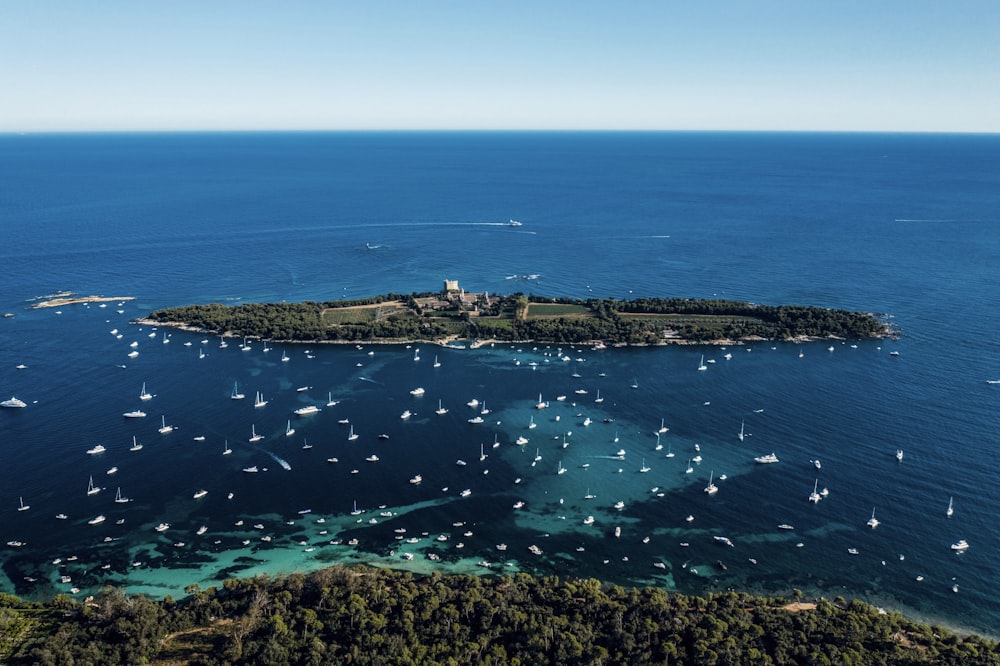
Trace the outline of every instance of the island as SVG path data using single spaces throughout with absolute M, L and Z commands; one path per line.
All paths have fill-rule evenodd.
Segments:
M 775 306 L 720 299 L 638 298 L 633 300 L 556 298 L 520 293 L 501 295 L 465 292 L 453 281 L 446 281 L 446 289 L 440 292 L 383 295 L 360 299 L 321 302 L 222 304 L 191 305 L 154 311 L 137 323 L 184 328 L 213 334 L 296 342 L 399 342 L 422 341 L 454 345 L 458 340 L 479 341 L 488 340 L 574 344 L 593 343 L 607 345 L 724 344 L 755 340 L 861 339 L 893 336 L 894 332 L 884 320 L 874 314 L 808 306 L 786 305 Z
M 78 296 L 71 292 L 62 292 L 48 296 L 38 297 L 45 300 L 39 300 L 31 305 L 31 309 L 37 309 L 59 307 L 76 304 L 115 302 L 120 302 L 133 300 L 136 298 L 131 296 L 109 297 L 100 295 Z
M 336 566 L 306 574 L 224 580 L 219 587 L 187 586 L 185 599 L 157 601 L 109 587 L 82 601 L 61 593 L 46 603 L 23 601 L 11 595 L 0 596 L 3 626 L 0 661 L 9 664 L 623 664 L 1000 664 L 1000 652 L 993 641 L 911 621 L 898 614 L 839 597 L 813 600 L 754 597 L 745 593 L 719 592 L 697 597 L 670 593 L 655 587 L 625 588 L 590 579 L 552 577 L 538 578 L 522 573 L 483 576 L 415 574 L 365 566 Z

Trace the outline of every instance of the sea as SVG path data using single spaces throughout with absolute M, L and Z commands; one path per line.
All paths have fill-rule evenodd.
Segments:
M 35 599 L 94 594 L 107 584 L 160 598 L 234 577 L 307 571 L 333 564 L 363 563 L 416 572 L 578 576 L 699 595 L 730 589 L 770 595 L 856 599 L 961 631 L 999 636 L 1000 492 L 996 482 L 1000 411 L 1000 135 L 941 134 L 636 132 L 288 132 L 0 135 L 1 266 L 0 398 L 18 397 L 26 407 L 0 409 L 0 590 Z M 186 304 L 321 301 L 438 290 L 454 279 L 465 292 L 583 298 L 691 297 L 819 306 L 877 313 L 896 333 L 887 339 L 748 342 L 625 348 L 537 343 L 287 344 L 149 326 L 138 321 L 153 310 Z M 34 308 L 62 291 L 112 300 Z M 774 452 L 777 464 L 754 462 Z

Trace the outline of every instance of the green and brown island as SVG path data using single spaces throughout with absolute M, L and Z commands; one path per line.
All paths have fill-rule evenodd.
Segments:
M 0 594 L 0 662 L 7 664 L 398 664 L 858 664 L 961 664 L 1000 665 L 1000 653 L 995 642 L 913 622 L 864 603 L 837 598 L 813 603 L 728 592 L 697 596 L 671 594 L 657 588 L 622 588 L 591 579 L 537 578 L 524 574 L 483 577 L 432 574 L 425 576 L 361 566 L 330 568 L 307 574 L 227 580 L 219 587 L 188 586 L 186 598 L 156 601 L 110 588 L 81 602 L 61 593 L 45 605 Z
M 585 343 L 598 341 L 610 345 L 652 345 L 674 343 L 732 343 L 743 340 L 861 339 L 890 336 L 889 327 L 873 314 L 808 306 L 770 306 L 737 301 L 676 298 L 641 298 L 632 300 L 551 298 L 525 294 L 499 295 L 475 294 L 453 289 L 435 293 L 389 294 L 354 300 L 290 303 L 252 303 L 230 306 L 215 303 L 156 310 L 142 322 L 189 328 L 214 333 L 279 341 L 332 342 L 380 341 L 385 342 L 423 341 L 449 343 L 458 340 L 527 341 L 553 343 Z

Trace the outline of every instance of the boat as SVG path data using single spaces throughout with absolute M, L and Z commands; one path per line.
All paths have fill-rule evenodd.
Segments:
M 714 475 L 714 469 L 710 475 L 710 480 L 708 485 L 704 488 L 704 492 L 710 495 L 714 495 L 718 491 L 718 487 L 713 483 Z
M 614 536 L 619 539 L 621 532 L 621 527 L 617 525 L 614 529 Z
M 778 525 L 778 529 L 789 530 L 793 530 L 795 529 L 793 525 L 783 523 Z
M 230 448 L 228 444 L 228 440 L 225 440 L 224 447 L 223 455 L 228 455 L 232 453 L 232 449 Z
M 744 427 L 745 425 L 745 421 L 741 421 L 741 426 L 740 430 L 738 434 L 738 438 L 740 442 L 743 442 L 745 437 Z
M 567 470 L 567 468 L 563 467 L 560 460 L 558 464 L 557 470 L 557 474 L 559 475 L 564 474 Z
M 646 465 L 644 458 L 642 460 L 642 464 L 639 470 L 640 473 L 646 473 L 648 472 L 652 469 Z
M 810 494 L 807 500 L 814 503 L 818 503 L 822 498 L 818 491 L 818 478 L 814 484 L 814 490 Z
M 203 489 L 200 489 L 193 494 L 193 499 L 199 499 L 207 495 L 208 491 Z
M 281 362 L 288 362 L 290 359 L 284 351 L 283 350 L 281 358 Z
M 141 450 L 143 447 L 143 445 L 137 442 L 137 440 L 135 436 L 133 436 L 133 443 L 129 450 L 133 452 Z
M 857 548 L 852 547 L 847 549 L 847 552 L 852 555 L 858 555 L 859 552 Z
M 248 473 L 256 473 L 259 471 L 257 466 L 256 465 L 248 467 L 242 469 L 243 472 Z
M 147 416 L 147 413 L 144 411 L 136 409 L 131 411 L 125 412 L 121 415 L 125 418 L 143 418 Z
M 359 435 L 355 433 L 353 429 L 353 425 L 351 425 L 348 437 L 347 436 L 348 441 L 353 441 L 357 439 L 358 439 Z
M 107 470 L 106 473 L 108 475 L 113 475 L 117 473 L 118 472 L 118 468 L 117 466 L 113 466 Z
M 327 405 L 328 407 L 335 406 L 339 402 L 332 399 L 332 392 L 328 392 L 328 401 Z
M 477 415 L 478 416 L 468 419 L 469 424 L 470 423 L 478 424 L 484 422 L 484 420 L 482 417 Z
M 734 547 L 733 543 L 728 537 L 722 536 L 713 536 L 713 540 L 717 542 L 730 547 Z
M 879 523 L 878 519 L 876 519 L 875 514 L 875 509 L 874 507 L 870 518 L 866 523 L 869 527 L 873 529 L 877 527 Z
M 157 430 L 161 434 L 167 434 L 173 431 L 173 426 L 171 425 L 168 426 L 165 422 L 165 416 L 161 416 L 161 427 Z
M 810 461 L 818 471 L 822 468 L 821 460 L 817 459 L 815 460 Z
M 952 550 L 959 553 L 968 550 L 970 546 L 965 539 L 962 539 L 957 542 L 952 544 L 951 547 Z
M 898 461 L 902 461 L 904 455 L 902 450 L 901 449 L 897 449 L 895 456 L 897 460 Z
M 441 415 L 442 415 L 448 412 L 448 410 L 442 406 L 442 402 L 439 398 L 439 405 L 437 409 L 436 411 L 435 409 L 436 414 Z
M 418 387 L 411 390 L 410 394 L 414 396 L 420 396 L 424 394 L 425 393 L 425 389 L 421 387 Z
M 259 391 L 257 391 L 256 394 L 254 405 L 255 408 L 261 408 L 265 406 L 269 402 L 263 398 L 263 394 Z
M 91 476 L 88 484 L 87 495 L 95 495 L 101 491 L 100 487 L 94 485 L 93 481 L 93 477 Z
M 160 523 L 153 529 L 157 532 L 161 533 L 166 531 L 171 526 L 167 523 Z
M 704 354 L 703 356 L 702 354 L 700 363 L 696 370 L 703 371 L 707 370 L 707 366 L 705 363 L 704 358 Z
M 294 434 L 295 433 L 295 429 L 291 427 L 290 423 L 290 419 L 286 423 L 286 429 L 285 434 L 286 436 L 290 436 Z
M 196 530 L 196 535 L 203 535 L 208 530 L 207 526 L 203 525 Z
M 946 515 L 950 518 L 953 514 L 953 497 L 950 497 L 948 507 L 946 511 Z
M 353 503 L 353 508 L 351 512 L 351 515 L 359 515 L 363 512 L 357 508 L 356 499 Z
M 467 497 L 471 495 L 471 489 L 464 489 L 459 493 L 461 497 Z
M 10 399 L 0 402 L 0 407 L 9 408 L 22 408 L 26 407 L 26 403 L 24 401 L 12 396 Z
M 441 366 L 441 364 L 439 361 L 437 356 L 435 356 L 433 364 L 434 369 L 435 368 L 437 368 Z
M 409 480 L 410 483 L 414 485 L 419 485 L 422 481 L 422 477 L 419 473 Z
M 756 463 L 763 464 L 777 463 L 779 460 L 775 453 L 772 453 L 755 457 L 754 460 Z
M 638 378 L 634 378 L 632 383 L 629 387 L 633 389 L 638 389 L 639 385 L 637 379 Z
M 104 515 L 99 515 L 88 521 L 88 524 L 92 525 L 96 525 L 104 522 L 106 519 Z
M 139 399 L 143 401 L 148 401 L 153 397 L 152 394 L 148 393 L 146 389 L 146 385 L 144 381 L 139 394 Z
M 515 443 L 516 445 L 521 446 L 526 445 L 529 441 L 528 439 L 523 436 L 520 436 L 516 439 Z
M 308 405 L 294 410 L 294 414 L 301 416 L 314 414 L 320 412 L 320 408 L 314 405 Z
M 510 219 L 506 226 L 517 227 L 523 226 L 521 222 L 516 220 Z
M 251 436 L 248 441 L 250 442 L 254 442 L 262 440 L 264 436 L 256 433 L 255 429 L 255 425 L 252 424 L 252 432 Z
M 237 382 L 234 382 L 234 386 L 230 398 L 233 400 L 241 400 L 245 398 L 245 394 L 239 392 Z
M 115 503 L 127 503 L 131 501 L 130 499 L 122 495 L 121 490 L 119 485 L 116 491 L 116 495 L 114 499 Z
M 539 393 L 538 401 L 535 406 L 535 409 L 543 409 L 548 407 L 549 403 L 542 400 L 542 395 L 543 394 Z
M 24 504 L 23 499 L 24 498 L 19 497 L 19 506 L 17 510 L 20 512 L 25 511 L 30 509 L 30 505 L 28 505 Z
M 400 419 L 405 420 L 410 418 L 413 414 L 410 410 L 405 410 L 400 414 Z
M 94 455 L 100 454 L 106 451 L 106 449 L 102 444 L 97 444 L 97 445 L 87 450 L 87 454 Z
M 592 524 L 596 521 L 595 520 L 594 516 L 590 515 L 589 515 L 583 520 L 583 524 L 588 525 Z
M 596 398 L 595 398 L 594 402 L 597 403 L 601 403 L 605 400 L 603 399 L 605 398 L 601 397 L 600 390 L 598 389 Z

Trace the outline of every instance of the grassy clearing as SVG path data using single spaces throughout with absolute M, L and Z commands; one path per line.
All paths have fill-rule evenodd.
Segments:
M 573 304 L 541 303 L 530 303 L 527 308 L 526 313 L 526 319 L 574 318 L 588 318 L 593 316 L 591 310 L 585 306 Z
M 337 308 L 330 308 L 323 311 L 322 316 L 323 323 L 328 326 L 334 326 L 348 324 L 360 324 L 373 323 L 390 315 L 401 316 L 412 316 L 412 312 L 399 302 L 389 302 L 385 303 Z

